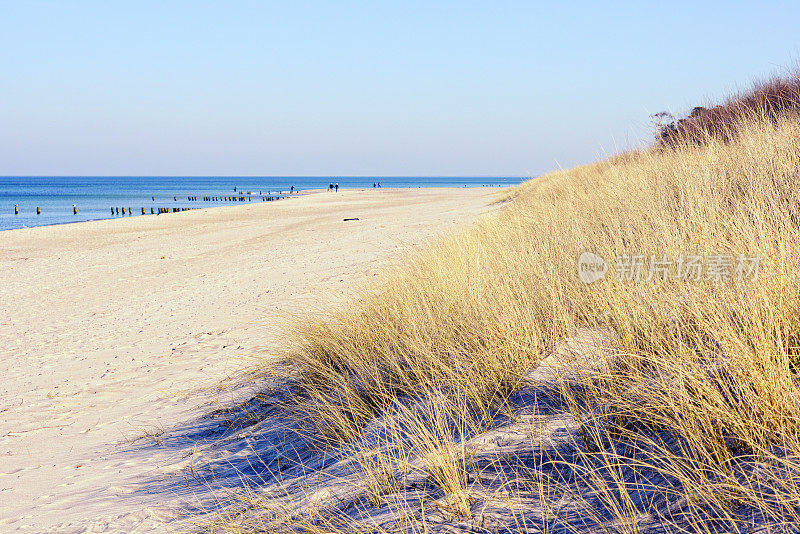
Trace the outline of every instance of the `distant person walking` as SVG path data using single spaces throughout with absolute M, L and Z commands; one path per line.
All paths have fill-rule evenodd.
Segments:
M 338 192 L 339 186 L 338 181 L 335 185 L 335 192 L 339 193 Z
M 329 183 L 329 192 L 332 192 L 333 190 L 333 183 Z
M 291 195 L 294 191 L 294 187 L 293 184 L 290 188 L 290 193 Z
M 373 188 L 376 188 L 376 184 L 377 183 L 373 182 Z
M 381 188 L 381 184 L 380 180 L 377 184 L 377 187 L 380 188 Z

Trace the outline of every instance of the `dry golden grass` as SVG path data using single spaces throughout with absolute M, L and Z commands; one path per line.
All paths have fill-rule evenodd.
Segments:
M 524 375 L 582 327 L 611 332 L 613 356 L 593 370 L 562 381 L 559 396 L 578 426 L 580 441 L 571 457 L 551 460 L 576 474 L 571 481 L 554 480 L 535 465 L 505 473 L 504 487 L 525 478 L 538 496 L 542 529 L 558 518 L 556 500 L 567 491 L 583 495 L 585 521 L 616 531 L 639 532 L 654 528 L 707 532 L 742 531 L 759 525 L 777 529 L 800 523 L 800 391 L 796 374 L 800 352 L 800 303 L 797 272 L 800 228 L 800 127 L 796 120 L 754 120 L 738 127 L 729 144 L 712 139 L 703 145 L 651 151 L 550 174 L 516 187 L 502 211 L 418 254 L 344 309 L 304 321 L 285 356 L 300 377 L 300 394 L 291 408 L 321 444 L 357 443 L 365 424 L 390 411 L 395 414 L 391 440 L 363 447 L 364 484 L 375 506 L 384 495 L 405 491 L 395 472 L 425 471 L 454 520 L 473 516 L 465 440 L 487 431 L 508 408 L 504 401 L 524 384 Z M 691 254 L 760 257 L 760 276 L 714 280 L 646 279 L 650 256 L 674 258 Z M 588 250 L 609 260 L 609 276 L 592 284 L 582 284 L 577 275 L 577 258 Z M 643 255 L 642 280 L 615 280 L 616 257 Z M 680 511 L 668 514 L 640 497 L 644 493 L 671 503 L 681 502 Z M 409 400 L 433 399 L 428 410 L 409 409 Z M 418 513 L 409 531 L 427 531 Z

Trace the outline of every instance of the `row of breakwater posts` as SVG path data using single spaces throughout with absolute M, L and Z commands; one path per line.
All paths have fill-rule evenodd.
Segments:
M 187 196 L 187 201 L 191 202 L 195 201 L 212 202 L 252 202 L 254 195 L 257 201 L 260 198 L 262 202 L 279 200 L 283 196 L 276 196 L 284 194 L 281 190 L 274 196 L 270 191 L 268 195 L 255 195 L 249 194 L 245 196 L 205 196 L 201 197 L 195 196 Z M 192 210 L 199 208 L 187 207 L 150 207 L 149 214 L 154 214 L 173 213 Z M 133 209 L 129 207 L 110 207 L 111 216 L 120 215 L 134 215 Z M 14 215 L 20 215 L 20 208 L 18 204 L 14 206 Z M 78 206 L 73 204 L 72 209 L 73 215 L 78 215 Z M 41 216 L 42 212 L 41 206 L 36 206 L 36 214 Z M 145 207 L 141 207 L 141 214 L 144 215 L 148 212 Z M 173 201 L 178 202 L 178 197 L 173 195 Z M 156 196 L 152 196 L 152 202 L 156 200 Z
M 198 208 L 178 207 L 174 207 L 170 208 L 166 207 L 150 207 L 150 214 L 155 214 L 159 215 L 165 213 L 174 213 L 192 210 Z M 134 213 L 132 208 L 118 207 L 111 207 L 111 215 L 133 215 Z M 146 214 L 146 208 L 142 207 L 141 212 L 142 216 Z

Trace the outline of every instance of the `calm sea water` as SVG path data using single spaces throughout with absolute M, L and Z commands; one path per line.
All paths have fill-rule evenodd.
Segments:
M 279 191 L 287 192 L 292 185 L 296 190 L 327 188 L 329 183 L 338 181 L 340 188 L 371 188 L 374 182 L 380 181 L 383 187 L 459 187 L 506 186 L 518 184 L 522 179 L 515 177 L 502 178 L 390 177 L 372 178 L 356 177 L 0 177 L 0 230 L 121 217 L 111 214 L 111 207 L 132 208 L 134 216 L 141 216 L 142 206 L 149 215 L 151 207 L 182 207 L 201 208 L 233 204 L 233 202 L 203 202 L 202 197 L 233 195 L 235 190 L 265 195 Z M 198 196 L 198 201 L 188 201 L 187 196 Z M 77 206 L 78 214 L 73 214 L 73 205 Z M 15 204 L 20 214 L 14 215 Z M 37 215 L 36 208 L 41 208 L 41 214 Z M 254 203 L 261 198 L 252 197 Z

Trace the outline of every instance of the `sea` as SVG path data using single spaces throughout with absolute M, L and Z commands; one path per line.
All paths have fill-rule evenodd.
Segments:
M 262 197 L 287 195 L 293 185 L 296 191 L 312 189 L 326 189 L 330 183 L 338 183 L 340 188 L 371 188 L 379 183 L 384 188 L 455 187 L 507 187 L 522 182 L 522 177 L 269 177 L 0 177 L 0 231 L 30 227 L 142 215 L 142 207 L 148 216 L 152 209 L 157 213 L 159 208 L 173 209 L 198 208 L 242 204 L 239 200 L 223 200 L 241 192 L 251 202 L 263 202 Z M 222 198 L 216 201 L 203 201 L 204 197 Z M 119 208 L 119 214 L 112 212 L 112 208 Z

